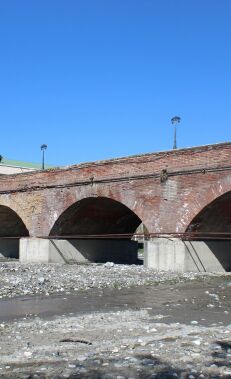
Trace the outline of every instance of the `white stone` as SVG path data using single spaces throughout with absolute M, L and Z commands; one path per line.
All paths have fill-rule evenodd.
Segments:
M 201 344 L 201 340 L 197 339 L 198 340 L 194 340 L 191 342 L 195 345 L 200 346 Z
M 31 357 L 32 356 L 32 352 L 29 352 L 25 351 L 24 354 L 26 357 Z

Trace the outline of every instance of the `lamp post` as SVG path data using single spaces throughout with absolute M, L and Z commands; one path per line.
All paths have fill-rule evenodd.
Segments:
M 46 144 L 42 144 L 40 148 L 41 148 L 42 154 L 42 169 L 43 171 L 45 167 L 44 163 L 44 159 L 45 151 L 47 149 L 47 145 Z
M 174 140 L 173 149 L 177 149 L 177 143 L 176 128 L 177 124 L 179 124 L 181 120 L 182 119 L 178 116 L 176 116 L 172 118 L 171 121 L 171 122 L 174 126 Z

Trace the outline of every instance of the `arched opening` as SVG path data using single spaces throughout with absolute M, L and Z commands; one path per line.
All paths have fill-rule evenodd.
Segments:
M 219 262 L 223 269 L 227 271 L 231 271 L 231 240 L 229 239 L 231 236 L 231 192 L 229 192 L 221 196 L 220 196 L 208 205 L 195 217 L 187 228 L 187 232 L 194 232 L 198 233 L 198 237 L 193 239 L 203 240 L 203 243 L 209 251 L 211 251 L 215 257 Z M 230 236 L 226 234 L 230 232 Z
M 139 242 L 130 239 L 142 222 L 140 218 L 132 211 L 120 202 L 104 197 L 98 197 L 96 198 L 90 197 L 79 201 L 70 206 L 58 219 L 51 230 L 50 235 L 56 238 L 64 237 L 66 241 L 74 247 L 79 252 L 75 254 L 76 259 L 81 261 L 104 262 L 110 261 L 117 263 L 140 263 L 137 257 Z M 58 243 L 59 250 L 63 242 L 53 240 L 53 243 Z
M 204 208 L 192 221 L 188 227 L 187 231 L 202 232 L 207 232 L 220 233 L 231 232 L 231 191 L 221 196 L 216 199 Z
M 29 233 L 25 225 L 21 219 L 17 214 L 17 213 L 10 208 L 6 206 L 0 205 L 0 259 L 8 258 L 12 258 L 19 259 L 19 238 L 17 237 L 29 236 Z

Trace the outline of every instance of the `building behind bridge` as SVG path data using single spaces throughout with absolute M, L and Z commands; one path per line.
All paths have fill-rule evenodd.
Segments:
M 21 173 L 25 172 L 41 170 L 41 164 L 34 163 L 21 161 L 2 158 L 1 162 L 0 163 L 0 175 L 7 175 Z M 46 169 L 51 168 L 53 167 L 49 165 L 45 165 L 45 167 Z

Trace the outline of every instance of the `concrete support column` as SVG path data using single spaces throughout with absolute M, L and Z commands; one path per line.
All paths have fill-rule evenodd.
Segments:
M 37 238 L 35 237 L 32 237 L 28 238 L 22 238 L 20 239 L 19 250 L 19 259 L 21 263 L 49 263 L 50 261 L 50 245 L 49 240 Z
M 196 272 L 219 272 L 230 271 L 231 267 L 231 241 L 183 241 L 179 239 L 170 237 L 168 238 L 157 238 L 149 241 L 145 241 L 144 248 L 144 265 L 158 270 L 181 272 L 191 271 Z
M 65 240 L 33 238 L 21 238 L 20 243 L 20 262 L 25 263 L 35 262 L 36 263 L 73 263 L 96 262 L 104 262 L 111 261 L 117 263 L 137 263 L 138 246 L 138 242 L 127 240 L 79 240 L 75 239 Z

